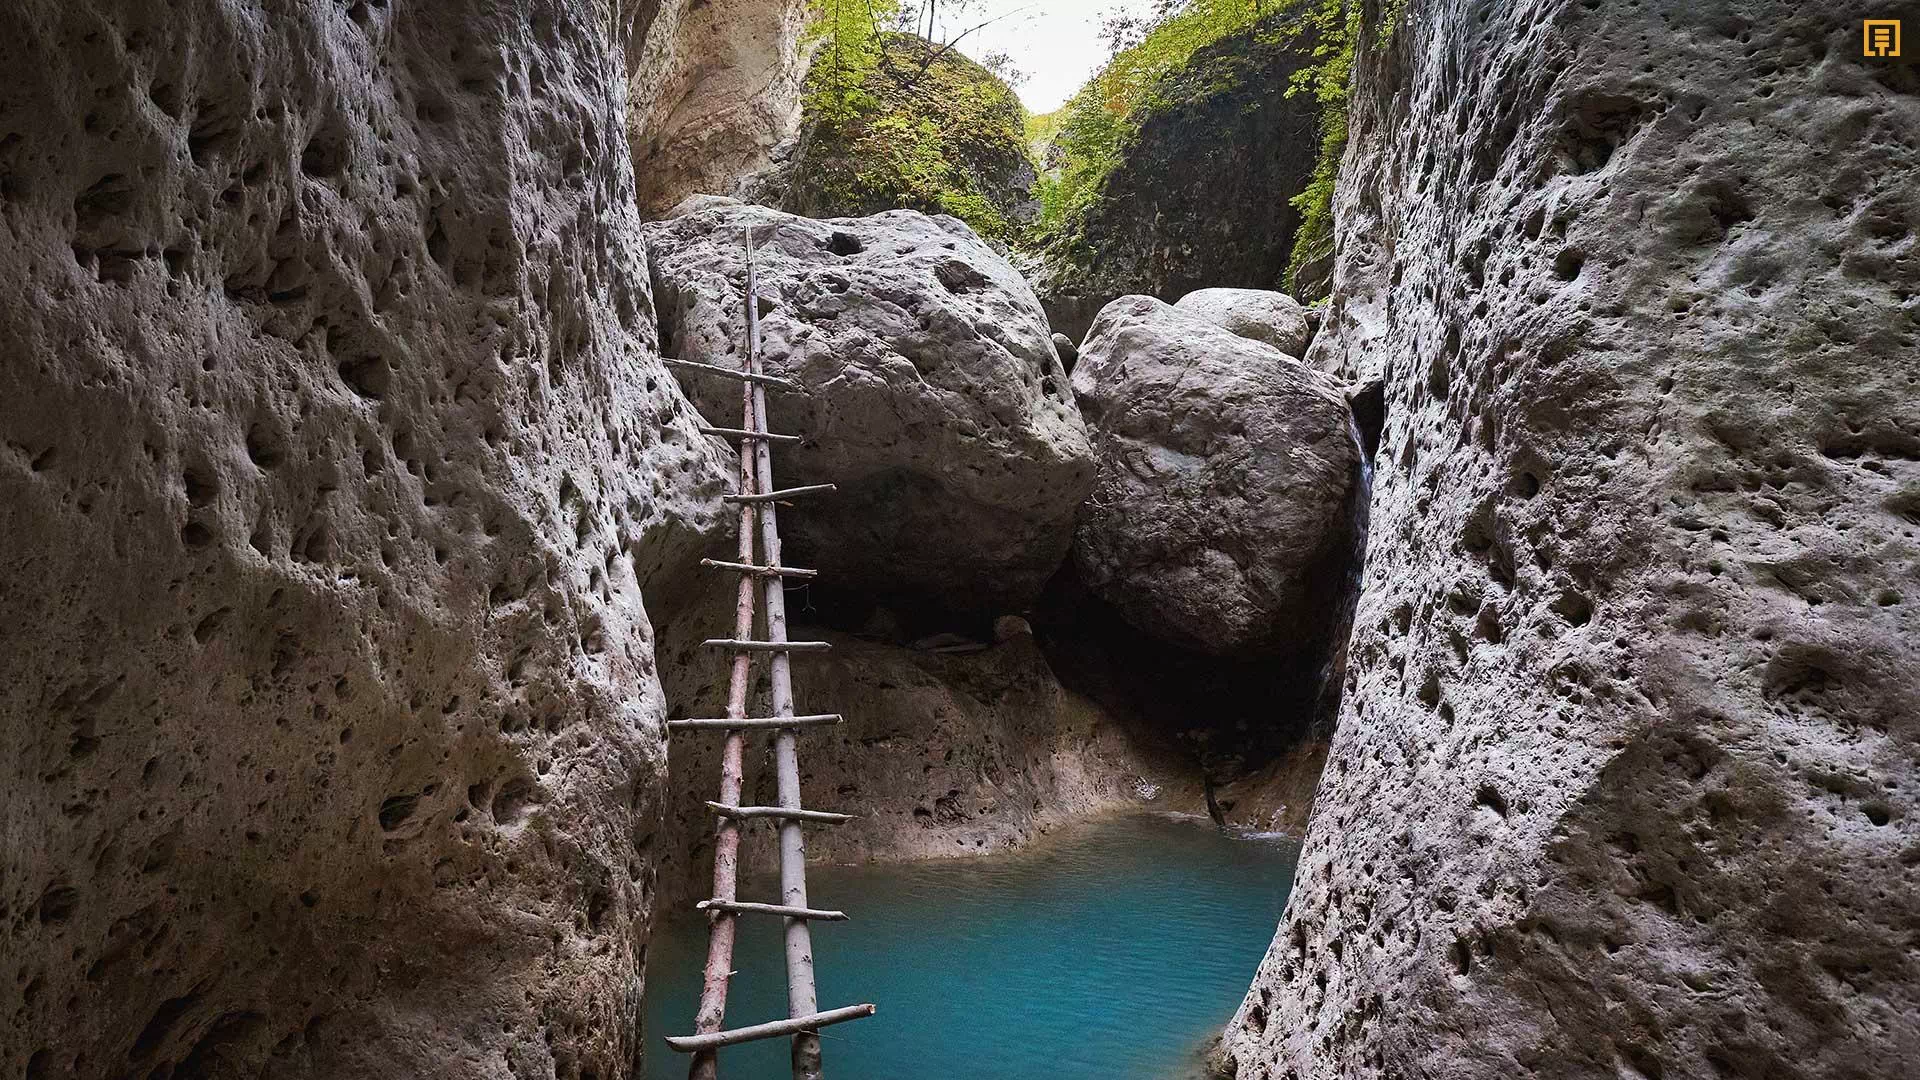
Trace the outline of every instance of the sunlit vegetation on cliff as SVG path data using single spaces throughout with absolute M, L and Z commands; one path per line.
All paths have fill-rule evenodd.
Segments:
M 1200 51 L 1237 36 L 1299 50 L 1311 59 L 1286 85 L 1272 88 L 1273 93 L 1311 96 L 1321 107 L 1321 144 L 1312 181 L 1291 199 L 1303 216 L 1289 270 L 1290 281 L 1301 266 L 1321 259 L 1330 251 L 1332 194 L 1346 138 L 1346 102 L 1361 6 L 1352 0 L 1188 0 L 1161 4 L 1149 15 L 1109 17 L 1104 28 L 1114 55 L 1105 67 L 1057 113 L 1034 119 L 1028 134 L 1045 156 L 1038 192 L 1042 206 L 1036 237 L 1044 244 L 1073 236 L 1077 218 L 1093 210 L 1103 197 L 1103 184 L 1125 158 L 1130 143 L 1148 118 L 1195 94 L 1233 88 L 1198 86 L 1180 77 Z M 1222 66 L 1222 77 L 1231 77 L 1234 68 Z
M 927 6 L 907 4 L 883 20 L 867 0 L 816 0 L 816 19 L 810 31 L 816 51 L 805 91 L 802 155 L 786 202 L 802 213 L 855 215 L 899 207 L 955 215 L 989 239 L 1012 243 L 1020 238 L 1032 169 L 1026 144 L 1026 112 L 1003 76 L 1011 70 L 1004 57 L 987 56 L 985 65 L 960 52 L 961 37 L 940 33 Z

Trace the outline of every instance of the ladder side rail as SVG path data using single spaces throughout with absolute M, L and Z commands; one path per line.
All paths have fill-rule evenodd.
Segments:
M 703 975 L 702 994 L 695 1022 L 695 1034 L 710 1035 L 722 1031 L 733 963 L 737 913 L 724 907 L 709 911 L 709 948 Z M 737 899 L 739 850 L 744 819 L 720 816 L 716 828 L 712 898 L 725 902 Z M 719 803 L 738 806 L 742 798 L 745 729 L 729 729 L 722 744 Z M 727 709 L 728 719 L 746 718 L 751 674 L 752 655 L 737 652 L 731 660 Z M 756 577 L 742 575 L 736 595 L 735 638 L 751 638 L 755 619 Z M 749 501 L 739 504 L 737 560 L 748 565 L 754 563 L 756 525 L 763 508 Z M 694 1052 L 689 1068 L 689 1080 L 717 1080 L 717 1045 Z M 756 491 L 757 470 L 746 454 L 740 456 L 738 491 L 749 496 Z M 757 385 L 745 379 L 741 383 L 742 422 L 751 429 Z M 751 356 L 742 358 L 742 373 L 752 373 L 754 366 Z M 750 293 L 746 302 L 751 311 L 754 301 Z
M 808 921 L 789 917 L 784 928 L 790 1018 L 806 1016 L 819 1012 Z M 779 865 L 783 906 L 808 908 L 803 827 L 797 819 L 785 819 L 779 827 Z M 796 731 L 788 727 L 776 731 L 775 746 L 778 804 L 793 810 L 801 807 Z M 746 240 L 748 311 L 748 361 L 754 374 L 762 374 L 761 337 L 752 231 L 749 225 Z M 794 1034 L 791 1057 L 793 1080 L 822 1080 L 820 1041 L 816 1031 L 802 1029 Z M 775 651 L 770 660 L 771 712 L 778 717 L 794 716 L 790 655 Z M 769 641 L 780 642 L 788 640 L 783 581 L 778 578 L 760 579 Z M 783 565 L 775 503 L 761 504 L 761 548 L 766 565 Z M 770 443 L 755 439 L 750 446 L 759 491 L 774 492 Z M 751 381 L 752 417 L 746 426 L 758 432 L 769 432 L 765 385 Z

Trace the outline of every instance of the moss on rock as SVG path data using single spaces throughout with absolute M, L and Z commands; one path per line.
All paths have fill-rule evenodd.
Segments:
M 856 67 L 828 53 L 809 75 L 800 138 L 785 165 L 765 177 L 759 199 L 789 212 L 815 217 L 860 216 L 898 208 L 954 215 L 991 241 L 1010 242 L 1039 214 L 1032 192 L 1036 174 L 1026 144 L 1026 112 L 1006 82 L 955 49 L 938 47 L 913 34 L 881 33 Z
M 1320 105 L 1311 94 L 1288 95 L 1289 86 L 1315 63 L 1312 39 L 1270 20 L 1224 36 L 1162 74 L 1130 116 L 1101 175 L 1063 205 L 1047 224 L 1038 289 L 1056 326 L 1076 337 L 1106 299 L 1135 292 L 1170 300 L 1202 287 L 1283 288 L 1301 214 L 1291 200 L 1309 186 L 1320 147 Z M 1072 170 L 1074 148 L 1057 140 L 1050 165 Z M 1072 140 L 1071 118 L 1061 138 Z

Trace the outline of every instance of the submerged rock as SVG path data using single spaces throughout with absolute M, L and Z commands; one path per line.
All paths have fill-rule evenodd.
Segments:
M 1241 656 L 1298 652 L 1322 644 L 1354 551 L 1353 499 L 1361 471 L 1346 404 L 1334 381 L 1261 342 L 1241 337 L 1150 297 L 1130 296 L 1111 303 L 1092 324 L 1073 385 L 1093 438 L 1098 474 L 1075 535 L 1073 555 L 1084 584 L 1137 628 L 1184 647 L 1214 654 Z
M 1915 852 L 1920 851 L 1920 393 L 1916 393 L 1914 223 L 1920 220 L 1920 82 L 1911 66 L 1861 57 L 1860 29 L 1829 6 L 1772 0 L 1718 9 L 1683 0 L 1617 4 L 1415 3 L 1394 27 L 1367 25 L 1354 95 L 1334 306 L 1312 359 L 1352 380 L 1385 377 L 1371 545 L 1351 650 L 1349 690 L 1286 918 L 1227 1036 L 1239 1080 L 1771 1077 L 1783 1080 L 1911 1075 L 1920 1028 Z
M 651 310 L 605 9 L 585 2 L 518 7 L 447 0 L 425 13 L 382 4 L 169 4 L 27 0 L 0 7 L 0 595 L 0 817 L 0 1075 L 17 1076 L 618 1077 L 633 1067 L 654 854 L 665 758 L 661 700 L 640 584 L 675 574 L 723 519 L 721 461 L 655 357 L 637 344 Z
M 1246 338 L 1266 343 L 1295 358 L 1303 357 L 1313 334 L 1305 308 L 1285 293 L 1267 290 L 1224 288 L 1209 288 L 1188 293 L 1175 304 L 1176 308 Z
M 865 218 L 816 221 L 758 207 L 719 207 L 649 227 L 665 351 L 682 359 L 736 367 L 745 337 L 743 228 L 756 227 L 766 369 L 802 384 L 803 392 L 769 394 L 770 426 L 805 440 L 775 454 L 776 479 L 782 486 L 834 483 L 839 491 L 781 520 L 790 561 L 822 570 L 821 590 L 842 590 L 909 610 L 917 604 L 989 615 L 1026 606 L 1067 554 L 1076 509 L 1090 487 L 1093 470 L 1088 440 L 1040 309 L 1021 277 L 959 221 L 900 210 Z M 715 426 L 739 426 L 738 384 L 709 376 L 683 375 L 689 394 Z

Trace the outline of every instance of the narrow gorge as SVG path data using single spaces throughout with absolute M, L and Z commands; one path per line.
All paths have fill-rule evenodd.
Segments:
M 1920 9 L 1760 0 L 1200 0 L 1089 6 L 820 0 L 13 0 L 0 13 L 0 1076 L 168 1080 L 253 1077 L 639 1080 L 687 1073 L 661 1037 L 691 1032 L 713 870 L 721 742 L 667 726 L 727 714 L 731 631 L 739 523 L 741 388 L 686 365 L 742 369 L 753 310 L 775 447 L 773 487 L 833 486 L 779 512 L 790 624 L 832 650 L 792 661 L 798 709 L 845 718 L 799 734 L 803 805 L 855 817 L 805 834 L 817 902 L 852 916 L 816 931 L 823 1006 L 875 1000 L 877 1016 L 825 1033 L 825 1072 L 849 1080 L 1317 1080 L 1321 1078 L 1895 1080 L 1920 1053 L 1920 621 L 1920 68 L 1874 34 Z M 742 920 L 728 1028 L 788 1015 L 779 919 Z M 748 823 L 741 895 L 774 896 L 775 830 Z M 722 1076 L 785 1076 L 785 1041 L 722 1050 Z M 753 734 L 741 804 L 779 805 L 767 736 Z M 757 666 L 750 715 L 773 709 Z

